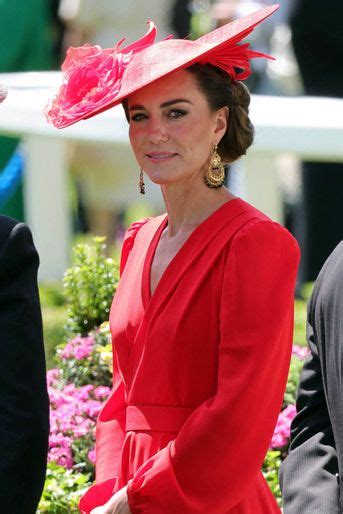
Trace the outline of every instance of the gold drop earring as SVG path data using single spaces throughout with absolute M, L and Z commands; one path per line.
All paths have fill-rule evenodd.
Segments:
M 210 188 L 219 188 L 223 186 L 225 179 L 225 171 L 224 166 L 221 160 L 221 158 L 217 151 L 217 145 L 214 144 L 212 154 L 208 168 L 207 172 L 204 177 L 204 181 L 206 185 Z
M 144 195 L 145 193 L 145 187 L 143 171 L 144 170 L 140 169 L 139 183 L 140 193 Z

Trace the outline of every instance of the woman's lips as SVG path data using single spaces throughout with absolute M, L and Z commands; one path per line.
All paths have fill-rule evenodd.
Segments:
M 153 162 L 159 163 L 168 161 L 177 155 L 176 153 L 166 152 L 150 152 L 152 153 L 147 153 L 146 156 Z

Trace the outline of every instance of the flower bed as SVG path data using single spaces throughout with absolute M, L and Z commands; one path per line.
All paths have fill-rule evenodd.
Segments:
M 111 347 L 108 323 L 104 323 L 99 329 L 92 332 L 90 336 L 74 338 L 58 351 L 58 358 L 60 362 L 60 368 L 49 370 L 47 374 L 48 388 L 50 400 L 50 430 L 48 463 L 52 461 L 69 469 L 76 465 L 84 470 L 93 472 L 94 456 L 94 432 L 96 420 L 103 403 L 109 397 L 111 384 Z M 92 380 L 91 384 L 86 382 Z

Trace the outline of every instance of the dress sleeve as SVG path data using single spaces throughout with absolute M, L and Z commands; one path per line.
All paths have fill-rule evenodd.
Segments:
M 281 406 L 289 367 L 293 333 L 294 289 L 299 256 L 297 243 L 288 232 L 277 224 L 270 221 L 257 221 L 250 223 L 235 236 L 226 263 L 221 294 L 220 329 L 220 343 L 218 349 L 218 377 L 216 394 L 198 407 L 187 420 L 174 440 L 145 463 L 128 484 L 128 500 L 132 514 L 174 514 L 178 513 L 189 514 L 208 512 L 215 514 L 227 512 L 241 501 L 256 479 L 268 448 Z

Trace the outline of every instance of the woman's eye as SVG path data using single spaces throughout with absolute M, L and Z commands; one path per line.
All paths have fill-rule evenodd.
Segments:
M 181 109 L 172 109 L 168 114 L 169 117 L 172 118 L 178 118 L 183 116 L 187 114 L 187 112 Z
M 143 113 L 139 113 L 135 114 L 130 117 L 130 121 L 140 121 L 146 118 L 146 115 Z

